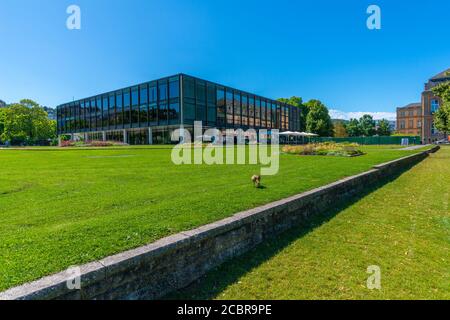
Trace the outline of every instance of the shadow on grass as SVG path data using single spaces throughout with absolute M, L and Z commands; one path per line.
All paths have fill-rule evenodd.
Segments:
M 242 255 L 232 259 L 215 268 L 186 288 L 177 291 L 165 297 L 166 300 L 206 300 L 213 299 L 219 296 L 222 291 L 235 282 L 244 275 L 249 272 L 280 252 L 292 243 L 322 225 L 329 221 L 343 210 L 373 192 L 396 179 L 405 172 L 412 168 L 415 165 L 411 165 L 387 179 L 384 179 L 365 189 L 355 197 L 337 204 L 335 207 L 324 213 L 316 215 L 308 220 L 297 226 L 260 244 L 253 249 Z

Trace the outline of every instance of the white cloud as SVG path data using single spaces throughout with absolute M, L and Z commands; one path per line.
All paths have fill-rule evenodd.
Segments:
M 396 121 L 396 113 L 392 112 L 346 112 L 338 110 L 331 109 L 329 112 L 332 119 L 350 120 L 352 118 L 360 119 L 363 115 L 368 114 L 372 116 L 373 116 L 374 120 L 378 120 L 385 119 L 392 121 Z

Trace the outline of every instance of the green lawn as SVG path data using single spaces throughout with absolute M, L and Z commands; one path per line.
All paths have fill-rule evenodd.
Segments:
M 257 166 L 243 165 L 225 166 L 174 166 L 170 159 L 171 147 L 121 148 L 82 150 L 71 149 L 37 148 L 29 150 L 0 150 L 0 290 L 8 288 L 64 269 L 72 265 L 84 263 L 151 242 L 159 238 L 224 218 L 236 212 L 286 197 L 366 170 L 376 164 L 414 153 L 410 151 L 403 151 L 387 147 L 363 147 L 368 155 L 352 158 L 282 155 L 279 175 L 263 178 L 264 189 L 254 189 L 249 178 L 259 171 Z
M 328 213 L 303 226 L 296 228 L 258 247 L 254 250 L 220 267 L 189 288 L 174 295 L 169 298 L 238 299 L 450 299 L 450 146 L 442 150 L 403 174 L 397 179 L 378 189 L 369 190 L 367 196 Z M 381 290 L 367 290 L 366 283 L 369 276 L 366 272 L 369 265 L 378 265 L 381 269 Z

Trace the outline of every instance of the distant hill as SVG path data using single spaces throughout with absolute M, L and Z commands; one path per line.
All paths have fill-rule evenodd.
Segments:
M 349 122 L 349 120 L 339 119 L 333 119 L 331 120 L 333 124 L 333 125 L 337 123 L 348 124 Z

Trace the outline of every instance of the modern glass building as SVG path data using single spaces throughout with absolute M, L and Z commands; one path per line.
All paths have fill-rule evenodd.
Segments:
M 232 128 L 273 129 L 296 131 L 300 130 L 300 112 L 299 108 L 253 94 L 183 74 L 160 79 L 64 104 L 57 107 L 57 122 L 59 135 L 70 134 L 73 138 L 82 137 L 87 140 L 109 140 L 120 141 L 130 144 L 162 144 L 171 143 L 170 138 L 172 131 L 182 126 L 192 133 L 194 121 L 202 121 L 204 129 L 215 128 L 223 130 Z

